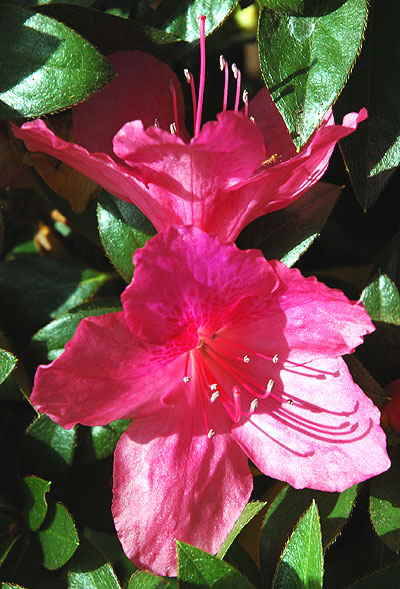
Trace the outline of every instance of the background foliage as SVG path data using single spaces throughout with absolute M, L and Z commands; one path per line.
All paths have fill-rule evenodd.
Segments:
M 207 14 L 209 70 L 206 109 L 208 119 L 218 112 L 223 84 L 217 66 L 220 52 L 241 66 L 250 95 L 266 83 L 298 147 L 303 146 L 332 104 L 337 117 L 366 105 L 370 117 L 354 135 L 344 140 L 333 158 L 324 181 L 289 208 L 253 222 L 238 239 L 239 246 L 261 248 L 266 256 L 279 258 L 363 301 L 378 329 L 348 362 L 355 378 L 381 409 L 388 399 L 384 386 L 400 376 L 400 225 L 398 213 L 400 142 L 400 110 L 399 87 L 400 53 L 397 28 L 400 4 L 359 0 L 259 0 L 258 4 L 236 0 L 71 0 L 66 4 L 53 0 L 0 0 L 0 313 L 0 437 L 1 459 L 0 516 L 0 579 L 2 589 L 170 589 L 176 587 L 340 589 L 397 588 L 400 569 L 400 464 L 398 435 L 388 429 L 393 466 L 386 474 L 339 494 L 295 489 L 256 473 L 254 495 L 217 556 L 212 556 L 186 544 L 178 543 L 179 580 L 162 578 L 135 569 L 123 553 L 114 532 L 110 510 L 113 449 L 129 422 L 121 420 L 104 427 L 63 429 L 44 416 L 37 416 L 27 400 L 36 366 L 57 358 L 82 318 L 120 309 L 119 295 L 132 275 L 131 254 L 155 232 L 137 208 L 91 186 L 83 188 L 69 171 L 63 191 L 55 189 L 43 160 L 28 157 L 9 131 L 7 121 L 47 115 L 52 124 L 68 129 L 68 109 L 93 93 L 114 76 L 105 56 L 118 49 L 143 49 L 169 62 L 181 78 L 184 66 L 197 71 L 198 15 Z M 258 47 L 260 70 L 255 59 Z

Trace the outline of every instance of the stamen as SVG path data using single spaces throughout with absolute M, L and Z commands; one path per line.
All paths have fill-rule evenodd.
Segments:
M 244 115 L 247 119 L 248 117 L 249 109 L 248 92 L 245 88 L 242 95 L 242 99 L 244 104 Z
M 228 95 L 229 83 L 229 71 L 228 64 L 223 55 L 220 55 L 220 67 L 221 71 L 224 71 L 224 83 L 223 104 L 223 112 L 226 112 L 227 108 Z
M 250 404 L 250 413 L 254 413 L 258 406 L 259 402 L 257 398 L 256 398 L 252 400 Z
M 209 429 L 208 434 L 207 432 L 207 437 L 210 439 L 215 436 L 215 432 L 216 433 L 213 429 Z
M 177 131 L 176 123 L 174 122 L 170 124 L 170 133 L 174 135 L 178 132 Z
M 275 385 L 275 381 L 273 379 L 269 379 L 266 388 L 266 393 L 270 394 L 271 393 L 274 386 Z
M 200 74 L 196 115 L 195 132 L 194 134 L 196 138 L 200 132 L 201 125 L 202 111 L 204 95 L 205 86 L 206 64 L 205 36 L 205 26 L 206 16 L 202 15 L 200 17 Z
M 159 124 L 159 120 L 157 117 L 156 119 L 155 117 L 153 126 L 157 128 L 161 127 L 160 126 Z
M 174 121 L 175 129 L 175 133 L 178 133 L 179 117 L 177 101 L 177 95 L 175 86 L 172 81 L 173 80 L 170 80 L 169 85 L 169 89 L 171 94 L 172 100 L 173 109 Z
M 239 106 L 240 97 L 241 83 L 241 71 L 237 68 L 236 63 L 232 64 L 232 69 L 234 77 L 236 80 L 236 88 L 235 103 L 234 108 L 235 112 L 238 112 Z
M 218 391 L 214 391 L 216 392 L 213 392 L 210 398 L 210 402 L 213 403 L 220 397 L 220 392 Z
M 247 364 L 250 363 L 250 358 L 246 353 L 243 357 L 243 362 Z
M 197 107 L 196 94 L 193 76 L 189 70 L 185 68 L 184 73 L 187 83 L 190 85 L 192 102 L 193 116 L 193 124 L 194 126 L 196 121 Z
M 211 384 L 210 385 L 210 390 L 212 391 L 216 391 L 218 387 L 219 386 L 215 383 Z
M 191 381 L 191 377 L 189 376 L 184 376 L 183 379 L 182 379 L 185 384 L 189 383 Z

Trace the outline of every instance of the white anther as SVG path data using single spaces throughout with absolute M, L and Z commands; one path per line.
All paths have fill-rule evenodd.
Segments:
M 191 377 L 189 376 L 184 376 L 183 379 L 182 379 L 185 384 L 189 383 L 191 381 Z
M 237 66 L 234 62 L 231 67 L 233 74 L 235 79 L 237 79 L 239 71 Z
M 220 70 L 223 71 L 226 63 L 226 61 L 223 55 L 222 54 L 219 56 L 219 60 Z
M 293 405 L 294 403 L 292 399 L 288 399 L 287 402 L 289 405 Z
M 216 391 L 218 387 L 219 386 L 215 383 L 211 384 L 210 383 L 209 387 L 211 391 Z
M 249 118 L 250 121 L 255 124 L 255 117 L 251 115 Z
M 210 402 L 213 403 L 218 399 L 220 395 L 219 391 L 214 391 L 216 392 L 213 392 L 210 398 Z
M 174 135 L 175 133 L 176 135 L 177 131 L 176 123 L 174 122 L 170 124 L 170 133 Z
M 257 409 L 258 405 L 259 402 L 257 398 L 256 398 L 252 400 L 250 404 L 250 413 L 252 413 Z
M 244 88 L 242 95 L 242 97 L 243 103 L 247 104 L 248 102 L 248 91 L 245 89 Z
M 187 83 L 190 84 L 191 82 L 192 76 L 190 72 L 187 68 L 184 69 L 184 73 Z
M 210 429 L 207 434 L 207 437 L 210 439 L 215 436 L 215 431 L 212 429 Z
M 275 384 L 274 380 L 273 379 L 269 379 L 269 380 L 266 387 L 266 392 L 270 394 Z
M 160 127 L 158 118 L 155 118 L 154 121 L 154 127 L 158 128 Z
M 246 353 L 243 357 L 243 362 L 247 364 L 250 362 L 250 358 Z
M 279 362 L 279 355 L 277 354 L 275 354 L 272 359 L 272 361 L 275 365 L 276 364 Z

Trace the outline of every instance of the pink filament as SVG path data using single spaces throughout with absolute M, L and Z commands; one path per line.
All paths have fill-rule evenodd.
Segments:
M 172 81 L 173 80 L 170 80 L 169 85 L 169 87 L 172 99 L 173 109 L 173 113 L 174 119 L 173 123 L 175 123 L 175 125 L 176 133 L 179 134 L 180 128 L 179 130 L 178 113 L 177 98 L 176 89 Z
M 234 108 L 235 112 L 238 112 L 240 98 L 241 82 L 241 71 L 237 68 L 236 64 L 232 64 L 232 69 L 234 76 L 236 80 L 236 88 L 235 103 Z
M 205 37 L 205 24 L 206 18 L 203 14 L 200 18 L 200 75 L 198 96 L 195 129 L 195 138 L 200 132 L 202 115 L 202 111 L 205 87 L 206 65 Z
M 227 108 L 228 95 L 229 81 L 229 71 L 228 64 L 223 55 L 221 55 L 220 58 L 220 67 L 221 71 L 224 71 L 224 83 L 223 104 L 223 112 L 226 112 Z
M 185 69 L 184 73 L 188 84 L 190 85 L 192 102 L 193 116 L 193 124 L 195 125 L 197 109 L 196 93 L 195 88 L 193 76 L 191 72 L 189 70 Z

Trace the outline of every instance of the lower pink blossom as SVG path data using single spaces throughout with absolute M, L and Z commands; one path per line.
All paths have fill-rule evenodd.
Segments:
M 287 482 L 297 488 L 309 487 L 326 491 L 341 491 L 390 467 L 378 410 L 354 382 L 341 356 L 351 352 L 374 327 L 361 304 L 349 301 L 343 294 L 276 261 L 267 262 L 258 251 L 241 251 L 195 228 L 173 227 L 151 239 L 142 250 L 135 252 L 135 277 L 122 296 L 123 311 L 84 319 L 59 359 L 37 370 L 31 401 L 37 409 L 68 429 L 77 423 L 93 426 L 121 418 L 134 418 L 132 423 L 120 439 L 115 452 L 113 513 L 117 532 L 127 555 L 138 566 L 171 576 L 176 572 L 175 540 L 185 541 L 215 554 L 250 497 L 252 486 L 248 457 L 265 474 Z

